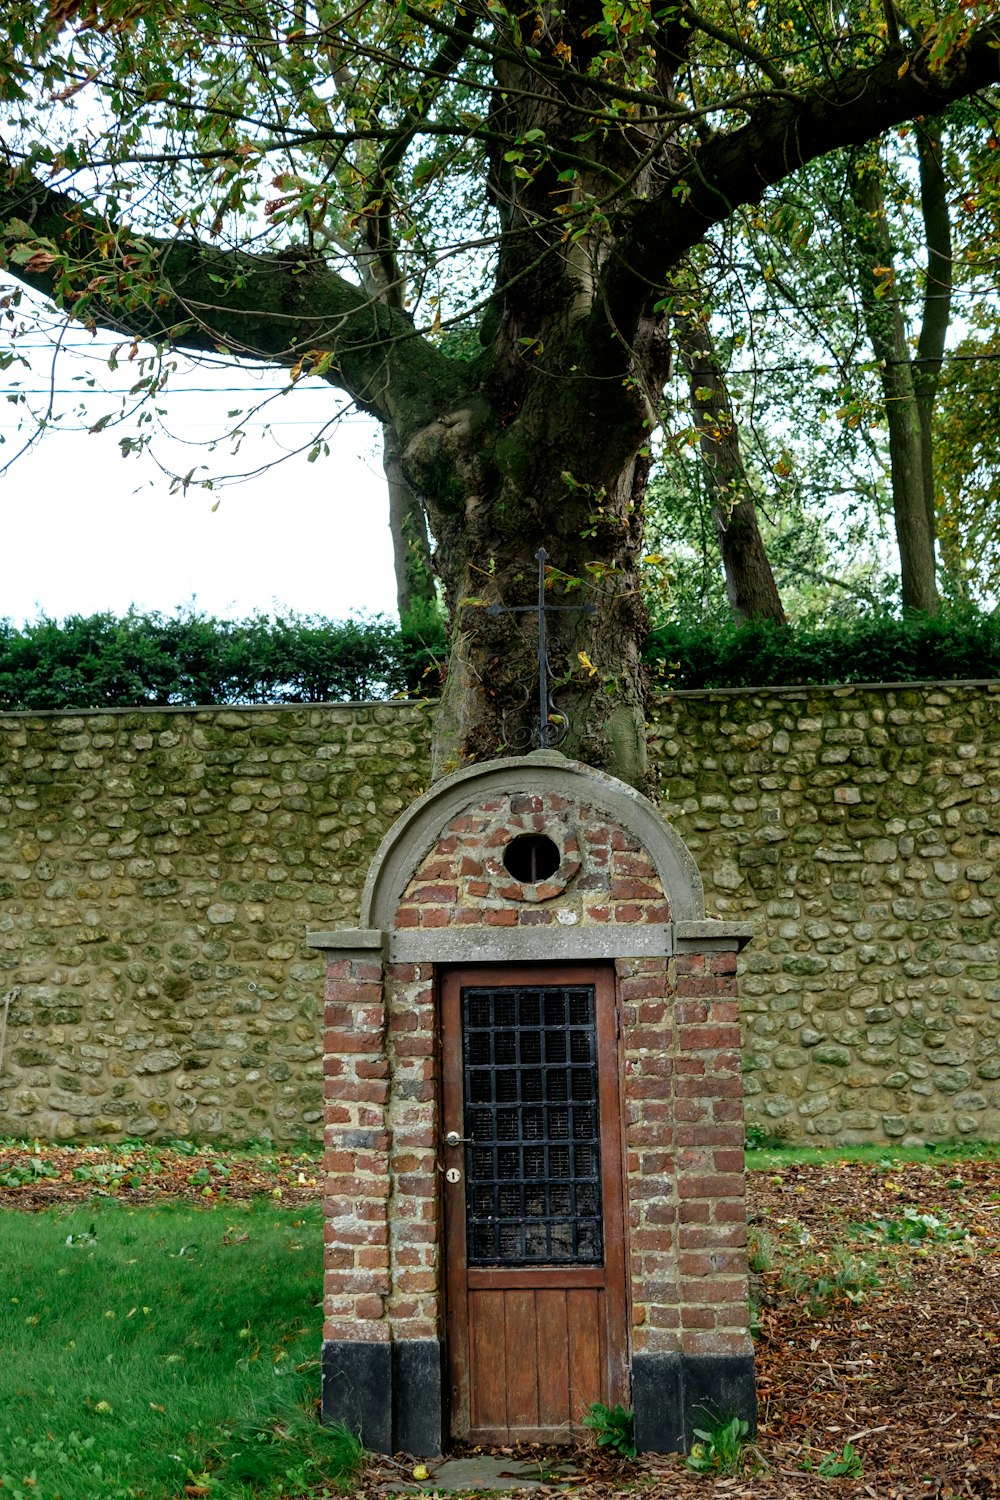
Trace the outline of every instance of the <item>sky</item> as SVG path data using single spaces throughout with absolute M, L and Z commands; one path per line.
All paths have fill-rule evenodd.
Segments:
M 237 485 L 172 493 L 170 480 L 146 454 L 123 459 L 118 441 L 141 430 L 134 421 L 90 434 L 86 427 L 117 411 L 140 368 L 123 345 L 118 374 L 108 372 L 107 357 L 116 340 L 93 341 L 72 327 L 54 364 L 50 340 L 55 330 L 42 323 L 13 342 L 30 359 L 30 370 L 15 362 L 0 381 L 0 471 L 0 534 L 3 538 L 0 615 L 18 625 L 44 616 L 59 619 L 74 613 L 174 610 L 189 607 L 228 619 L 285 609 L 330 618 L 394 612 L 395 590 L 378 424 L 358 415 L 346 416 L 329 436 L 330 454 L 309 463 L 305 454 L 272 462 L 305 443 L 342 404 L 338 393 L 319 382 L 303 382 L 246 423 L 247 436 L 235 458 L 231 442 L 208 454 L 203 444 L 226 429 L 228 411 L 246 409 L 285 383 L 270 373 L 242 366 L 181 367 L 171 379 L 163 424 L 170 430 L 154 446 L 162 461 L 182 474 L 202 464 L 214 475 L 270 464 L 261 475 Z M 35 424 L 17 422 L 24 406 L 8 398 L 23 392 L 35 410 L 45 412 L 52 390 L 55 423 L 16 458 Z

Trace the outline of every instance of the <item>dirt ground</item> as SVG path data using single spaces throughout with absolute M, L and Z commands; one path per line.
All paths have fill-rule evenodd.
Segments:
M 607 1500 L 639 1494 L 651 1500 L 712 1495 L 782 1500 L 827 1494 L 897 1500 L 920 1496 L 1000 1496 L 1000 1159 L 785 1167 L 749 1174 L 751 1233 L 756 1253 L 758 1434 L 741 1473 L 724 1477 L 693 1474 L 673 1455 L 620 1463 L 588 1449 L 574 1456 L 574 1480 L 533 1493 Z M 127 1201 L 153 1201 L 164 1194 L 205 1199 L 271 1194 L 288 1204 L 313 1200 L 320 1191 L 316 1162 L 308 1157 L 238 1158 L 207 1154 L 135 1151 L 0 1146 L 0 1207 L 39 1209 L 105 1192 Z M 385 1495 L 387 1482 L 407 1479 L 411 1466 L 402 1458 L 395 1464 L 375 1465 L 358 1494 Z M 826 1457 L 840 1455 L 849 1442 L 863 1468 L 860 1476 L 825 1478 L 817 1470 Z M 43 1159 L 48 1177 L 29 1165 Z

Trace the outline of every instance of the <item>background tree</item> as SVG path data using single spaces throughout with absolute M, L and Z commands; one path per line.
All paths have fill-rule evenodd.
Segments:
M 996 381 L 1000 359 L 1000 333 L 994 321 L 974 312 L 969 321 L 972 329 L 956 347 L 941 386 L 935 432 L 938 461 L 938 534 L 948 587 L 957 600 L 995 610 L 997 603 L 997 581 L 1000 577 L 1000 455 L 996 436 L 1000 430 L 1000 390 Z
M 854 1 L 833 9 L 798 0 L 774 5 L 580 0 L 523 11 L 496 0 L 354 7 L 236 0 L 12 0 L 0 79 L 11 127 L 0 207 L 7 255 L 21 278 L 79 319 L 166 348 L 229 353 L 324 379 L 392 429 L 403 479 L 425 504 L 452 619 L 450 671 L 436 725 L 436 767 L 490 755 L 531 727 L 532 632 L 481 606 L 526 604 L 534 591 L 534 552 L 543 544 L 556 562 L 553 595 L 588 593 L 594 614 L 563 612 L 553 630 L 553 666 L 566 683 L 560 719 L 570 751 L 641 784 L 644 774 L 641 565 L 644 497 L 661 392 L 669 371 L 671 280 L 707 234 L 808 162 L 997 83 L 1000 33 L 991 0 L 932 0 L 922 5 L 918 34 L 901 41 L 891 6 Z M 471 360 L 448 353 L 441 334 L 474 320 L 481 349 Z
M 435 604 L 436 596 L 426 510 L 423 499 L 413 489 L 406 476 L 398 438 L 391 422 L 383 423 L 383 442 L 382 459 L 387 488 L 398 613 L 401 621 L 409 620 Z
M 995 293 L 1000 281 L 1000 145 L 995 114 L 991 130 L 976 129 L 973 101 L 949 112 L 963 128 L 950 131 L 952 150 L 949 154 L 950 205 L 954 229 L 956 281 L 966 290 L 961 310 L 962 335 L 946 358 L 938 389 L 933 431 L 934 439 L 937 523 L 945 587 L 951 597 L 995 609 L 1000 571 L 1000 457 L 996 437 L 1000 424 L 997 375 L 1000 358 L 1000 324 Z
M 950 319 L 953 275 L 951 229 L 943 164 L 941 126 L 936 120 L 923 120 L 917 131 L 919 190 L 927 262 L 923 277 L 923 306 L 915 352 L 911 357 L 907 325 L 899 289 L 897 253 L 889 227 L 881 163 L 877 156 L 856 154 L 848 162 L 848 183 L 856 212 L 851 223 L 866 330 L 879 367 L 888 430 L 893 511 L 900 564 L 903 606 L 934 614 L 938 606 L 935 549 L 936 528 L 933 441 L 933 411 Z
M 761 209 L 744 214 L 721 260 L 714 297 L 726 310 L 735 348 L 750 356 L 755 387 L 745 407 L 744 429 L 756 438 L 768 505 L 779 512 L 788 503 L 790 474 L 818 521 L 833 499 L 841 522 L 867 514 L 873 527 L 884 510 L 892 519 L 903 606 L 933 611 L 937 606 L 935 542 L 940 524 L 950 540 L 943 554 L 947 595 L 970 597 L 968 567 L 958 580 L 957 534 L 975 560 L 977 597 L 990 598 L 997 575 L 984 544 L 989 532 L 987 509 L 971 504 L 957 533 L 957 513 L 947 514 L 946 497 L 968 491 L 970 472 L 959 434 L 982 410 L 991 352 L 979 336 L 948 352 L 955 311 L 986 335 L 995 325 L 995 272 L 997 155 L 991 149 L 995 105 L 983 99 L 959 103 L 938 120 L 926 118 L 858 151 L 832 154 L 782 186 Z M 758 268 L 757 295 L 744 309 L 747 260 Z M 938 400 L 942 379 L 948 392 L 948 442 Z
M 711 334 L 708 317 L 699 309 L 684 309 L 675 321 L 675 341 L 687 378 L 689 408 L 702 459 L 704 480 L 725 577 L 727 595 L 734 620 L 740 625 L 751 620 L 769 620 L 784 625 L 785 615 L 760 532 L 750 480 L 742 455 L 739 431 Z

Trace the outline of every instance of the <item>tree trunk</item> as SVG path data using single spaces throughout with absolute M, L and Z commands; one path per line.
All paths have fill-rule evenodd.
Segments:
M 690 410 L 698 434 L 704 472 L 724 568 L 727 594 L 735 621 L 740 625 L 752 620 L 768 620 L 781 625 L 787 621 L 758 525 L 756 510 L 740 451 L 739 434 L 706 319 L 694 315 L 677 319 L 675 337 L 688 377 Z
M 856 245 L 866 327 L 880 371 L 889 437 L 891 490 L 900 567 L 902 606 L 933 615 L 938 608 L 932 503 L 928 505 L 925 493 L 924 441 L 909 349 L 893 271 L 893 250 L 888 231 L 883 190 L 877 162 L 853 160 L 850 169 L 850 188 L 859 216 Z
M 402 468 L 398 438 L 391 423 L 385 422 L 383 426 L 383 465 L 389 500 L 389 524 L 392 541 L 398 612 L 401 622 L 410 617 L 417 606 L 434 604 L 436 594 L 425 507 L 419 496 L 408 483 Z
M 541 741 L 643 788 L 646 781 L 646 675 L 640 655 L 648 626 L 639 577 L 649 445 L 670 360 L 669 330 L 648 284 L 626 325 L 614 322 L 598 292 L 602 268 L 620 241 L 620 227 L 588 211 L 572 234 L 552 205 L 603 198 L 613 180 L 628 180 L 636 193 L 653 191 L 675 148 L 636 119 L 602 139 L 600 151 L 580 150 L 579 123 L 599 106 L 586 71 L 600 60 L 599 9 L 573 3 L 547 16 L 547 41 L 570 47 L 577 74 L 544 78 L 514 50 L 498 57 L 491 129 L 496 142 L 524 141 L 524 153 L 491 145 L 489 184 L 500 226 L 494 320 L 480 331 L 484 356 L 468 363 L 469 400 L 409 435 L 403 454 L 404 473 L 426 502 L 452 623 L 452 654 L 433 739 L 434 774 L 453 764 L 527 750 Z M 538 549 L 549 554 L 546 601 L 556 607 L 546 617 L 551 693 L 538 694 Z M 668 48 L 657 63 L 663 95 L 671 95 L 678 56 Z M 560 180 L 560 159 L 579 162 L 571 189 Z
M 933 430 L 933 416 L 951 313 L 953 278 L 953 256 L 951 227 L 943 162 L 943 140 L 939 121 L 927 119 L 918 126 L 918 153 L 922 217 L 927 258 L 923 311 L 913 375 L 921 432 L 924 499 L 932 535 L 936 535 L 936 493 Z
M 644 788 L 646 781 L 645 711 L 646 677 L 640 653 L 647 626 L 639 579 L 643 504 L 650 460 L 641 454 L 643 417 L 592 379 L 555 387 L 534 380 L 519 415 L 508 424 L 486 407 L 454 412 L 415 435 L 403 461 L 412 482 L 427 495 L 452 625 L 452 652 L 432 740 L 435 777 L 464 762 L 523 752 L 543 742 Z M 538 549 L 547 551 L 546 604 L 560 606 L 545 615 L 552 694 L 540 703 L 538 683 Z M 583 470 L 584 448 L 598 430 L 608 435 L 596 465 L 591 448 L 587 485 L 572 478 Z

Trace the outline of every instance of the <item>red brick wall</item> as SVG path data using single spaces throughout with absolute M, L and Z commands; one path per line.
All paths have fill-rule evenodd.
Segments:
M 437 1014 L 433 965 L 390 964 L 386 971 L 389 1030 L 389 1060 L 393 1083 L 388 1122 L 392 1137 L 392 1181 L 388 1206 L 392 1291 L 387 1308 L 396 1339 L 423 1339 L 440 1337 L 440 1235 Z
M 325 992 L 324 1058 L 326 1101 L 325 1148 L 326 1176 L 324 1338 L 387 1341 L 391 1333 L 383 1315 L 390 1286 L 390 1261 L 387 1204 L 390 1182 L 390 1138 L 388 1126 L 389 1075 L 381 960 L 334 959 L 328 963 Z
M 744 1134 L 734 953 L 618 961 L 624 1065 L 624 1113 L 627 1211 L 632 1291 L 633 1349 L 638 1352 L 743 1353 L 749 1350 L 743 1150 Z
M 493 799 L 453 819 L 416 871 L 397 910 L 396 925 L 401 928 L 433 928 L 482 924 L 493 926 L 606 923 L 670 922 L 670 908 L 652 862 L 631 835 L 607 822 L 606 815 L 587 805 L 557 795 L 533 796 L 517 794 Z M 512 839 L 524 833 L 544 833 L 559 843 L 564 859 L 555 877 L 530 886 L 516 881 L 503 866 L 503 850 Z

